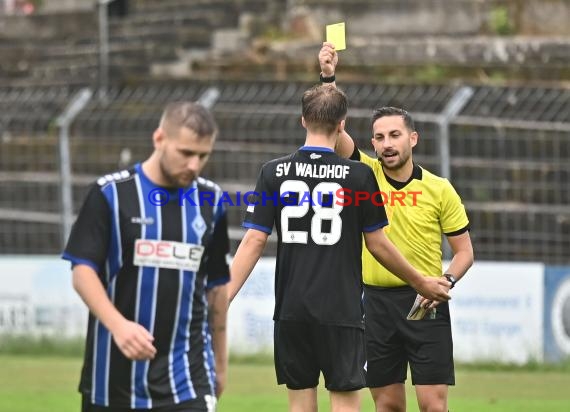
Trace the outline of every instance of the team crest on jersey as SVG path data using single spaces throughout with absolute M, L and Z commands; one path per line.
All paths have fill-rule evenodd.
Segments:
M 201 238 L 205 232 L 207 228 L 206 222 L 205 221 L 201 215 L 197 215 L 192 222 L 192 227 L 198 236 L 198 238 Z

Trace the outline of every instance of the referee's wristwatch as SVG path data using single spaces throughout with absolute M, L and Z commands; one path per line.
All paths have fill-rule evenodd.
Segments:
M 452 289 L 455 285 L 457 281 L 453 275 L 446 273 L 443 275 L 451 284 L 450 289 Z

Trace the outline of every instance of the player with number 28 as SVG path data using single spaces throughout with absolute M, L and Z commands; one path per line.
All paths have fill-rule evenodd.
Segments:
M 377 259 L 427 298 L 440 301 L 449 299 L 446 279 L 424 277 L 407 262 L 381 230 L 388 223 L 384 207 L 376 204 L 370 199 L 349 203 L 339 200 L 342 192 L 373 193 L 380 191 L 371 168 L 361 163 L 341 158 L 333 150 L 344 127 L 348 104 L 345 93 L 329 85 L 314 86 L 303 94 L 301 123 L 306 130 L 305 144 L 293 154 L 267 162 L 261 169 L 255 191 L 256 198 L 250 201 L 244 222 L 247 231 L 231 264 L 230 300 L 236 295 L 250 274 L 261 255 L 274 225 L 279 239 L 275 274 L 274 351 L 277 382 L 288 387 L 290 410 L 317 411 L 317 381 L 321 372 L 331 396 L 331 409 L 357 411 L 360 407 L 359 390 L 365 386 L 364 322 L 361 302 L 362 290 L 361 269 L 362 233 L 367 247 Z M 308 173 L 307 170 L 339 170 L 343 173 L 330 173 L 324 178 L 318 173 Z

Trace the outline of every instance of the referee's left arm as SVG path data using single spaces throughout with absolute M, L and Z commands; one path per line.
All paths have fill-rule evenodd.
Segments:
M 469 231 L 469 221 L 463 204 L 459 195 L 449 182 L 445 181 L 444 187 L 442 191 L 442 208 L 440 218 L 441 229 L 445 235 L 453 253 L 453 257 L 445 274 L 452 275 L 456 282 L 463 277 L 474 261 L 474 254 Z
M 447 240 L 453 253 L 452 259 L 448 268 L 445 272 L 454 276 L 457 282 L 460 278 L 461 279 L 474 262 L 474 254 L 471 239 L 468 231 L 457 235 L 447 235 Z

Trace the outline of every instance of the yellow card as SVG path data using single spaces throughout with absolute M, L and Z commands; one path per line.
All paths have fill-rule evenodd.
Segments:
M 326 26 L 326 41 L 335 44 L 335 50 L 338 51 L 346 49 L 345 30 L 345 21 L 340 23 L 332 24 Z

